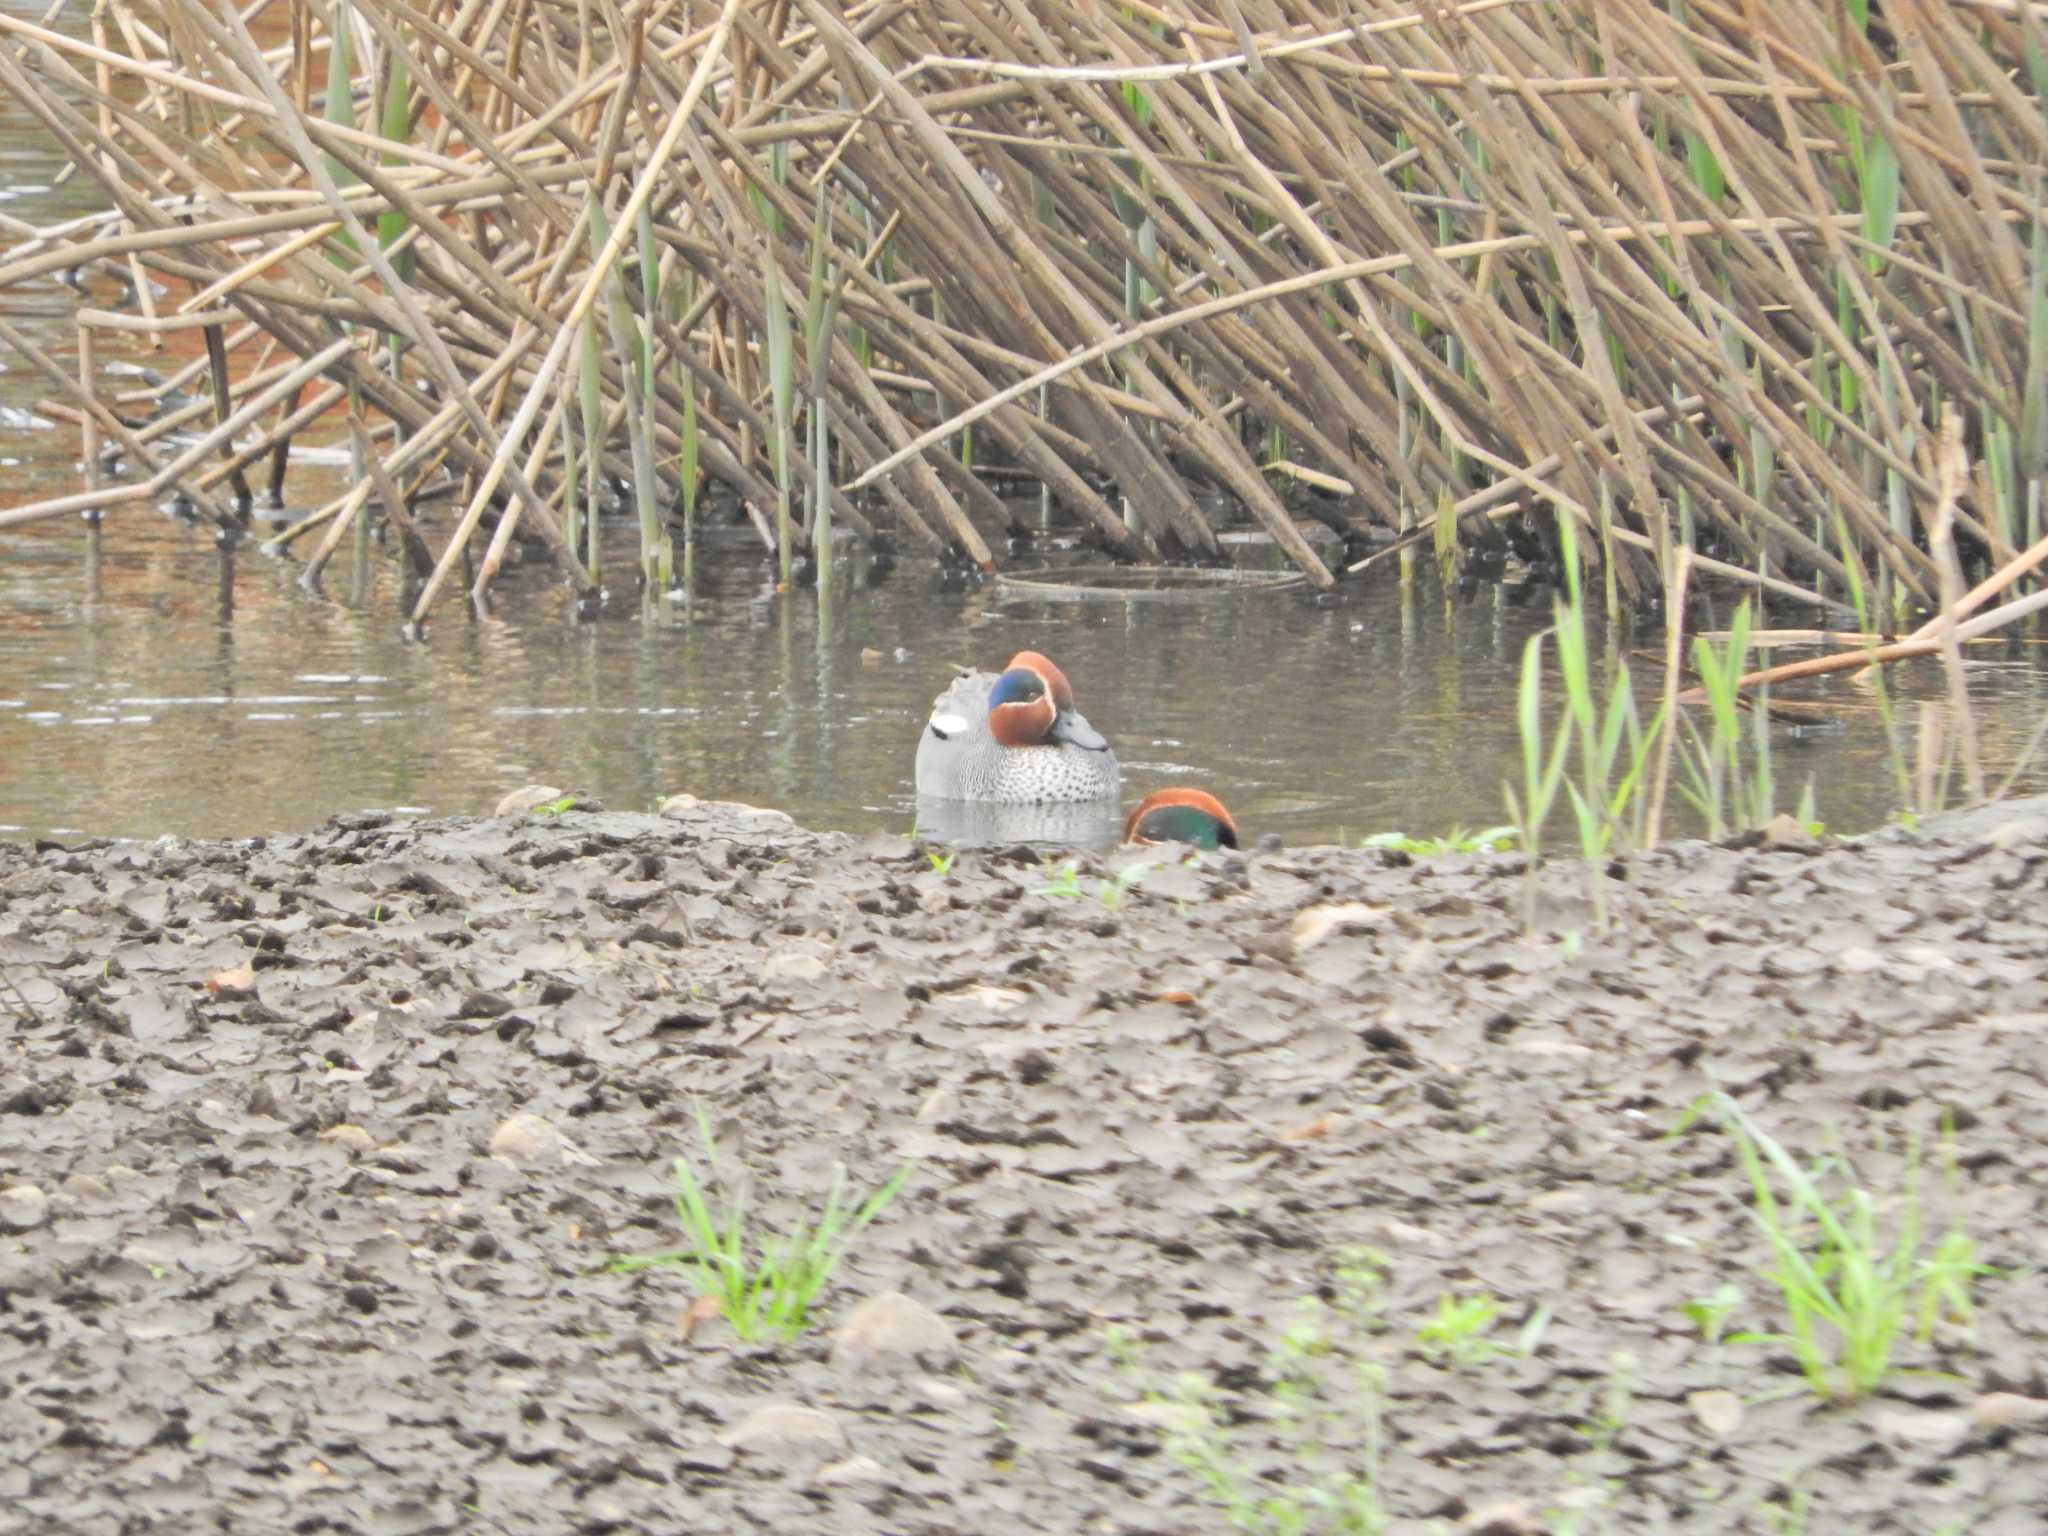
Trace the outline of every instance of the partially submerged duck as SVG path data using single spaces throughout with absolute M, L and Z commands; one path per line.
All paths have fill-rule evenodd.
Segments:
M 1076 803 L 1115 799 L 1121 776 L 1114 752 L 1075 707 L 1072 688 L 1062 671 L 1039 652 L 1017 652 L 1001 673 L 963 672 L 937 700 L 918 745 L 914 783 L 918 795 L 938 799 L 1007 804 Z
M 1237 825 L 1220 801 L 1205 791 L 1187 788 L 1170 788 L 1149 794 L 1132 810 L 1123 827 L 1122 843 L 1141 844 L 1174 841 L 1211 851 L 1239 846 Z

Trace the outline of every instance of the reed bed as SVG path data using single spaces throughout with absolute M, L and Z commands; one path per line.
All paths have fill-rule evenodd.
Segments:
M 1547 541 L 1566 516 L 1613 609 L 1671 588 L 1679 554 L 1792 597 L 1876 592 L 1897 611 L 1936 604 L 1946 578 L 1926 525 L 1933 511 L 1971 569 L 2014 568 L 2039 543 L 2048 435 L 2043 8 L 2015 1 L 1468 0 L 1466 4 L 951 0 L 268 0 L 110 5 L 70 32 L 0 16 L 0 86 L 21 98 L 111 201 L 109 214 L 27 234 L 0 261 L 0 288 L 71 267 L 120 277 L 131 304 L 81 314 L 81 357 L 60 360 L 0 323 L 126 479 L 2 514 L 7 522 L 177 494 L 230 530 L 249 517 L 247 469 L 323 415 L 347 414 L 357 457 L 347 490 L 274 536 L 320 564 L 349 529 L 387 520 L 414 567 L 409 614 L 421 619 L 460 569 L 481 601 L 517 534 L 540 538 L 578 586 L 598 580 L 595 518 L 616 500 L 637 516 L 647 589 L 666 590 L 706 508 L 738 507 L 795 580 L 833 528 L 930 547 L 987 569 L 1033 519 L 1020 474 L 1106 551 L 1133 563 L 1215 558 L 1219 504 L 1256 523 L 1312 583 L 1329 586 L 1397 534 L 1461 561 L 1520 518 Z M 101 395 L 90 338 L 110 325 L 204 330 L 177 439 Z M 1944 496 L 1934 452 L 1944 411 L 1958 421 L 1969 473 Z

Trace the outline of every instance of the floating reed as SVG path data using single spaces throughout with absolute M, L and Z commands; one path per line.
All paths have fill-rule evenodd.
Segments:
M 0 261 L 0 287 L 77 265 L 126 273 L 146 317 L 205 316 L 212 428 L 167 460 L 82 384 L 52 381 L 98 436 L 224 523 L 247 514 L 240 469 L 346 398 L 363 462 L 349 489 L 275 541 L 385 516 L 432 562 L 407 599 L 419 619 L 488 526 L 472 589 L 480 600 L 516 530 L 544 539 L 568 579 L 587 588 L 599 488 L 630 487 L 649 584 L 669 581 L 669 521 L 702 521 L 698 475 L 722 488 L 790 569 L 831 527 L 928 546 L 988 568 L 1033 501 L 998 495 L 1025 473 L 1101 548 L 1136 563 L 1217 555 L 1205 491 L 1226 493 L 1319 586 L 1399 529 L 1452 559 L 1513 511 L 1572 516 L 1615 604 L 1667 587 L 1679 547 L 1784 594 L 1841 593 L 1872 571 L 1895 608 L 1933 603 L 1945 574 L 1913 509 L 1940 502 L 1933 423 L 1953 409 L 1969 461 L 1950 524 L 1966 564 L 2002 566 L 2039 541 L 2048 438 L 2048 294 L 2037 168 L 2048 155 L 2042 8 L 2013 1 L 1498 0 L 1328 8 L 1269 0 L 988 5 L 981 0 L 513 0 L 192 1 L 94 12 L 90 40 L 0 15 L 0 80 L 107 192 L 114 213 L 31 235 Z M 140 498 L 116 486 L 5 513 L 7 521 Z M 266 358 L 231 378 L 230 315 Z M 1342 535 L 1340 562 L 1302 536 L 1301 513 Z M 427 523 L 421 498 L 454 487 L 453 518 Z

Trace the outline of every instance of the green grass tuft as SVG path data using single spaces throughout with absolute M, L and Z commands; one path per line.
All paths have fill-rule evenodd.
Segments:
M 675 1207 L 690 1246 L 657 1254 L 620 1258 L 606 1267 L 612 1273 L 629 1273 L 655 1267 L 678 1266 L 689 1269 L 701 1293 L 718 1297 L 722 1313 L 740 1339 L 748 1341 L 771 1335 L 787 1341 L 803 1332 L 813 1304 L 855 1238 L 900 1192 L 913 1169 L 907 1163 L 856 1207 L 849 1204 L 844 1166 L 835 1163 L 823 1207 L 812 1220 L 800 1220 L 776 1241 L 749 1224 L 750 1178 L 742 1172 L 720 1212 L 714 1213 L 704 1180 L 688 1156 L 674 1159 Z M 700 1106 L 697 1119 L 705 1168 L 715 1176 L 718 1165 L 709 1122 Z

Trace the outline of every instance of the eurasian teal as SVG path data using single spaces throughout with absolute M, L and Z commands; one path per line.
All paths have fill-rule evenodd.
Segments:
M 1133 809 L 1124 825 L 1122 840 L 1126 845 L 1173 841 L 1212 851 L 1221 847 L 1238 848 L 1238 830 L 1230 814 L 1216 798 L 1204 791 L 1186 788 L 1174 788 L 1152 792 Z
M 915 784 L 918 795 L 939 799 L 1013 804 L 1090 802 L 1115 798 L 1119 787 L 1119 766 L 1108 743 L 1075 708 L 1072 688 L 1059 668 L 1035 650 L 1016 653 L 1001 674 L 963 671 L 936 701 L 916 753 Z

